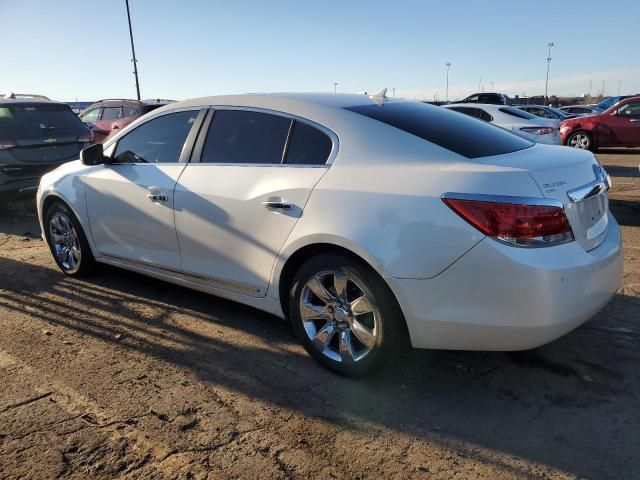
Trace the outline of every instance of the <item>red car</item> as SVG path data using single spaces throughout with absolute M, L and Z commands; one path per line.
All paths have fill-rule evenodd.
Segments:
M 635 96 L 620 101 L 601 113 L 594 115 L 573 118 L 561 122 L 560 126 L 561 144 L 573 147 L 590 150 L 594 150 L 600 147 L 640 147 L 640 96 Z
M 97 142 L 103 142 L 139 117 L 153 110 L 171 102 L 170 100 L 164 100 L 160 99 L 143 101 L 123 99 L 110 99 L 106 100 L 101 100 L 91 105 L 78 114 L 81 120 L 91 128 L 94 134 L 94 140 Z

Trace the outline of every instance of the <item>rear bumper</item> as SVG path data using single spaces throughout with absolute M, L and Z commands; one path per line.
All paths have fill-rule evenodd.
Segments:
M 609 302 L 622 282 L 623 260 L 619 225 L 612 219 L 604 242 L 592 251 L 586 252 L 576 242 L 549 248 L 529 249 L 506 246 L 487 238 L 437 277 L 424 280 L 402 279 L 387 279 L 404 311 L 413 346 L 419 348 L 474 350 L 521 350 L 533 348 L 555 340 L 588 320 Z

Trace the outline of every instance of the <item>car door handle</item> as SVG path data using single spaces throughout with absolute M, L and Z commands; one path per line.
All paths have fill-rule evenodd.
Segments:
M 158 194 L 147 194 L 147 198 L 151 201 L 161 201 L 163 202 L 168 201 L 168 197 L 166 195 Z
M 280 201 L 265 201 L 261 203 L 267 208 L 272 209 L 274 209 L 291 210 L 293 207 L 291 203 L 284 202 Z

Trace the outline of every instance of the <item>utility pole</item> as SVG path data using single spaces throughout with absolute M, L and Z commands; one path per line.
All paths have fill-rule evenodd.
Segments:
M 337 87 L 339 84 L 338 82 L 334 82 L 334 94 L 338 93 L 337 92 Z
M 591 97 L 592 91 L 592 79 L 590 79 L 589 84 L 589 97 Z
M 392 94 L 393 98 L 395 98 L 395 87 L 393 87 L 392 90 L 393 93 Z
M 604 97 L 605 91 L 605 82 L 603 79 L 602 83 L 602 87 L 601 96 Z
M 125 0 L 127 13 L 130 38 L 132 54 L 132 60 L 134 68 L 134 74 L 135 78 L 137 95 L 137 99 L 139 100 L 141 99 L 139 83 L 137 67 L 137 61 L 135 53 L 134 43 L 132 29 L 130 13 L 129 5 L 129 1 Z
M 492 80 L 491 85 L 491 93 L 493 93 L 494 83 Z
M 549 42 L 547 46 L 548 46 L 547 68 L 546 78 L 545 91 L 545 104 L 548 103 L 548 89 L 549 73 L 551 60 L 551 49 L 554 45 L 554 43 L 553 42 Z
M 621 86 L 622 81 L 620 79 L 618 82 L 618 96 L 620 96 L 620 92 Z
M 480 76 L 478 87 L 478 89 L 479 91 L 481 86 L 482 80 L 482 76 Z
M 445 100 L 447 104 L 449 102 L 448 98 L 449 78 L 449 71 L 451 64 L 452 63 L 448 62 L 445 64 L 447 68 L 446 75 L 446 91 Z

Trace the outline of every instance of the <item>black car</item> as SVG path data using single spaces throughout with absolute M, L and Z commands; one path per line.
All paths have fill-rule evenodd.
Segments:
M 510 104 L 510 100 L 508 96 L 504 94 L 498 93 L 476 93 L 456 103 L 476 103 L 487 104 L 508 105 Z
M 0 200 L 4 201 L 35 195 L 41 176 L 65 162 L 79 158 L 79 151 L 91 143 L 92 135 L 89 129 L 72 111 L 67 104 L 33 98 L 0 98 Z

